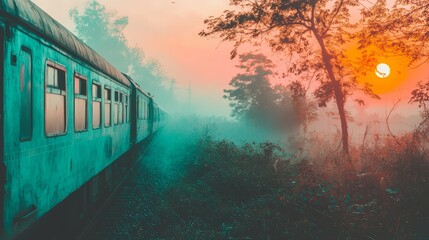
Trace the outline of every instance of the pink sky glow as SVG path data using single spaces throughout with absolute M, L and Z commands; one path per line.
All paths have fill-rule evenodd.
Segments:
M 124 32 L 130 46 L 137 46 L 143 50 L 147 59 L 154 59 L 158 61 L 167 75 L 177 80 L 178 86 L 177 90 L 179 98 L 185 104 L 188 100 L 188 88 L 191 83 L 192 95 L 192 107 L 198 113 L 206 115 L 213 115 L 228 116 L 230 111 L 227 100 L 222 99 L 223 89 L 228 88 L 228 83 L 237 72 L 235 66 L 238 61 L 229 59 L 229 53 L 232 43 L 220 43 L 220 39 L 208 39 L 197 36 L 204 27 L 203 20 L 212 15 L 217 16 L 224 10 L 229 8 L 229 0 L 124 0 L 120 1 L 114 0 L 99 0 L 109 11 L 113 11 L 119 16 L 129 16 L 129 23 Z M 402 99 L 397 111 L 406 115 L 416 114 L 417 110 L 415 105 L 411 107 L 407 104 L 410 92 L 414 87 L 416 82 L 422 80 L 426 82 L 428 74 L 428 67 L 409 71 L 407 80 L 394 92 L 381 95 L 382 100 L 375 102 L 370 99 L 368 112 L 373 112 L 379 110 L 383 112 L 391 107 L 398 98 Z M 32 0 L 53 17 L 72 31 L 74 26 L 69 14 L 69 10 L 77 7 L 81 12 L 88 0 L 58 0 L 54 2 L 50 0 Z

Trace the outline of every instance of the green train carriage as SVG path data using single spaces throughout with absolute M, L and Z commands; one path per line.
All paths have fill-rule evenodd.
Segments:
M 128 152 L 133 145 L 145 139 L 162 125 L 160 116 L 166 115 L 141 88 L 128 77 L 121 73 L 95 52 L 34 4 L 26 0 L 0 0 L 0 140 L 0 215 L 0 239 L 12 239 L 26 230 L 71 195 L 88 185 L 92 192 L 83 194 L 84 199 L 98 193 L 98 177 L 103 173 L 103 179 L 112 179 L 115 161 Z

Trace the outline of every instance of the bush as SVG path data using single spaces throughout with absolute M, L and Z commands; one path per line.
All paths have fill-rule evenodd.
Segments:
M 165 233 L 165 237 L 173 239 L 191 239 L 196 238 L 215 239 L 423 239 L 429 235 L 427 228 L 429 212 L 427 201 L 429 194 L 429 167 L 425 151 L 419 139 L 412 135 L 406 135 L 402 137 L 376 137 L 368 144 L 360 148 L 351 149 L 351 154 L 346 156 L 338 152 L 324 152 L 319 148 L 314 148 L 319 152 L 309 152 L 307 159 L 297 159 L 286 153 L 277 145 L 270 143 L 248 143 L 241 146 L 227 140 L 217 141 L 207 134 L 194 143 L 186 146 L 187 152 L 180 161 L 184 172 L 176 182 L 168 187 L 162 212 Z

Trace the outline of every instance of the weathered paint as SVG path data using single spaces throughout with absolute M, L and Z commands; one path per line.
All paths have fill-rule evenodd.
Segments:
M 129 149 L 130 129 L 129 123 L 114 125 L 108 128 L 92 129 L 92 91 L 88 91 L 88 131 L 75 133 L 73 107 L 74 99 L 73 88 L 75 71 L 88 78 L 88 86 L 92 86 L 92 81 L 96 80 L 104 86 L 111 86 L 112 92 L 116 89 L 130 96 L 131 90 L 113 81 L 103 74 L 93 69 L 85 63 L 76 60 L 64 52 L 60 52 L 51 44 L 27 33 L 18 26 L 11 28 L 12 35 L 5 49 L 5 79 L 4 83 L 5 91 L 5 129 L 9 129 L 5 142 L 4 162 L 7 170 L 6 174 L 5 197 L 5 222 L 6 236 L 12 236 L 28 226 L 35 220 L 43 215 L 70 194 L 124 153 Z M 46 137 L 44 128 L 45 74 L 47 60 L 63 65 L 67 70 L 66 74 L 67 104 L 67 133 L 61 136 L 51 137 Z M 33 133 L 31 141 L 19 142 L 19 114 L 15 114 L 20 107 L 19 74 L 19 58 L 17 64 L 13 65 L 11 59 L 18 54 L 23 45 L 32 51 L 33 67 Z M 37 209 L 32 217 L 23 221 L 16 221 L 19 217 L 33 211 L 35 206 Z

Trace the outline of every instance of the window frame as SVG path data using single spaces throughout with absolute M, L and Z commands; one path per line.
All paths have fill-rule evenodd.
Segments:
M 124 95 L 124 123 L 129 123 L 129 108 L 128 110 L 129 106 L 129 96 L 126 92 Z
M 118 105 L 120 110 L 118 114 L 118 125 L 120 125 L 124 124 L 124 93 L 122 91 L 118 91 L 119 93 L 119 105 Z
M 102 116 L 103 124 L 102 124 L 105 128 L 109 128 L 112 127 L 113 123 L 112 125 L 112 89 L 110 86 L 106 85 L 104 85 L 103 92 L 102 97 L 103 99 L 102 104 L 104 105 L 102 113 L 103 113 Z M 105 104 L 107 104 L 108 102 L 109 106 L 110 114 L 109 125 L 106 125 L 105 116 L 106 113 L 104 112 L 106 111 Z M 108 90 L 110 97 L 110 99 L 106 99 L 106 91 L 104 91 L 104 90 Z
M 67 68 L 63 65 L 54 61 L 48 59 L 45 63 L 44 68 L 45 68 L 44 87 L 44 111 L 43 109 L 44 115 L 44 129 L 45 137 L 50 138 L 58 137 L 67 135 L 68 131 L 68 98 L 67 89 L 68 91 L 67 84 Z M 46 96 L 47 98 L 47 93 L 61 95 L 63 95 L 65 100 L 65 117 L 64 121 L 65 126 L 64 131 L 63 133 L 47 133 L 46 122 L 46 117 L 47 101 Z M 56 89 L 50 86 L 47 81 L 48 77 L 48 67 L 50 67 L 63 71 L 65 76 L 64 83 L 64 90 L 62 90 Z
M 113 125 L 115 126 L 120 125 L 119 120 L 119 102 L 120 104 L 119 100 L 120 92 L 118 89 L 114 89 L 116 90 L 113 90 L 113 109 L 115 110 L 113 115 Z M 116 118 L 116 123 L 115 121 Z
M 89 125 L 88 118 L 89 99 L 88 94 L 88 88 L 89 82 L 87 77 L 77 72 L 74 72 L 73 79 L 73 112 L 74 128 L 74 132 L 76 133 L 87 132 L 88 130 L 88 123 Z M 76 118 L 75 103 L 76 99 L 82 99 L 86 100 L 86 107 L 85 111 L 86 115 L 85 122 L 85 129 L 80 130 L 76 130 Z M 75 90 L 76 84 L 75 82 L 77 77 L 80 80 L 85 80 L 86 84 L 86 95 L 80 94 L 81 93 L 76 93 L 76 88 Z
M 94 113 L 93 102 L 95 101 L 100 103 L 100 123 L 99 127 L 94 128 L 93 119 L 92 120 L 92 129 L 94 130 L 101 129 L 103 125 L 103 88 L 101 82 L 97 81 L 98 80 L 93 80 L 91 86 L 91 94 L 92 102 L 91 100 L 92 112 L 92 119 L 93 117 L 93 111 Z M 92 87 L 94 86 L 92 85 L 97 85 L 100 89 L 100 98 L 94 97 Z

